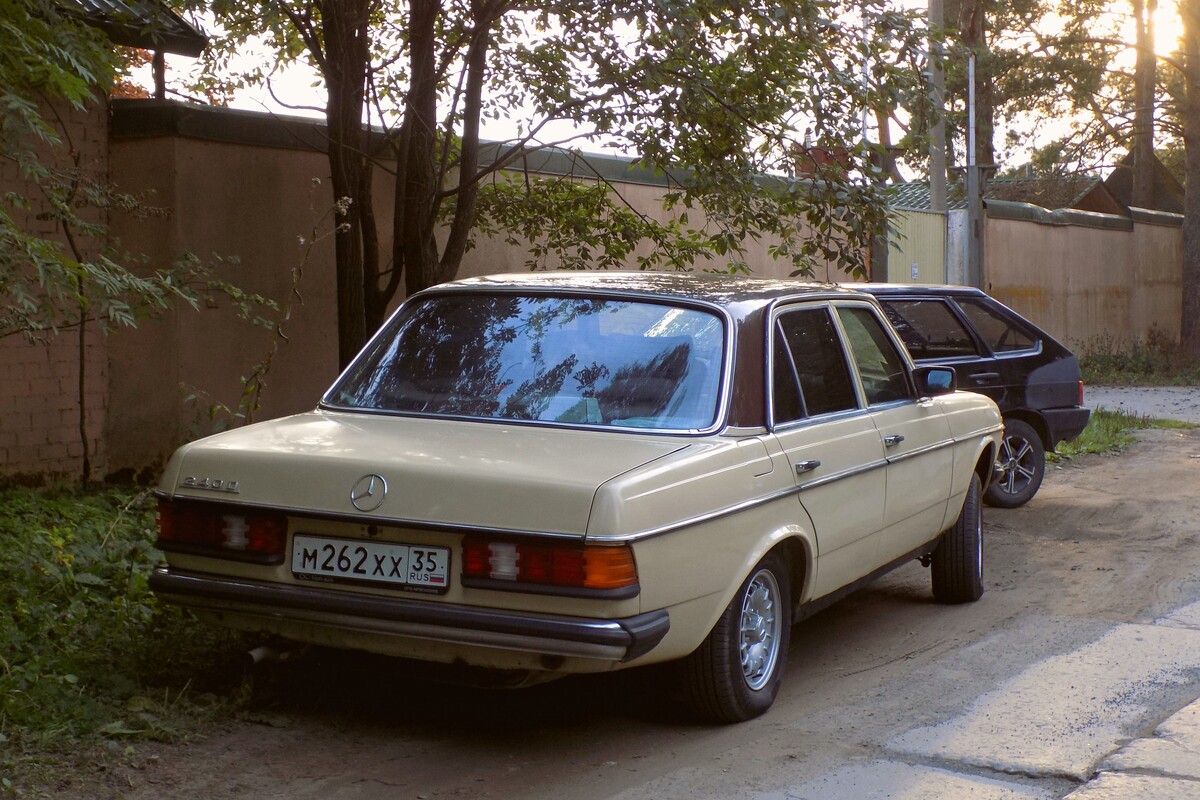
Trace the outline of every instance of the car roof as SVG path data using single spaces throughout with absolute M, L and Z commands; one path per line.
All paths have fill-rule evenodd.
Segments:
M 969 296 L 982 297 L 986 295 L 983 291 L 975 287 L 960 285 L 938 284 L 865 283 L 854 283 L 852 288 L 876 295 L 902 296 L 906 295 L 937 296 Z
M 554 271 L 549 272 L 500 274 L 460 280 L 434 287 L 430 292 L 483 290 L 516 291 L 527 290 L 538 291 L 597 292 L 702 301 L 728 308 L 744 304 L 761 305 L 783 298 L 815 298 L 823 296 L 854 296 L 857 286 L 786 279 L 770 279 L 691 272 Z

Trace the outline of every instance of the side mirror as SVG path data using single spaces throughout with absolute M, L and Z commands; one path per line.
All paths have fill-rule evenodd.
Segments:
M 957 388 L 956 371 L 951 367 L 941 366 L 925 366 L 917 368 L 914 372 L 914 377 L 920 394 L 935 395 L 953 393 Z

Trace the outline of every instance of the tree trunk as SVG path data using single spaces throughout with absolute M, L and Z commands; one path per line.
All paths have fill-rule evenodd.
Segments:
M 1154 208 L 1154 125 L 1156 68 L 1154 16 L 1156 12 L 1157 0 L 1132 0 L 1136 26 L 1136 48 L 1134 130 L 1132 150 L 1133 160 L 1132 205 L 1141 208 Z
M 367 28 L 369 0 L 325 0 L 321 7 L 321 20 L 325 44 L 328 99 L 326 114 L 329 137 L 329 154 L 333 199 L 339 210 L 335 218 L 335 253 L 339 367 L 345 368 L 367 339 L 365 307 L 364 235 L 363 219 L 371 220 L 369 165 L 366 158 L 363 122 L 365 77 L 369 64 Z
M 1183 111 L 1186 180 L 1183 240 L 1181 339 L 1181 346 L 1194 356 L 1200 357 L 1200 0 L 1182 0 L 1179 4 L 1184 33 L 1182 44 L 1184 53 L 1185 107 Z
M 403 269 L 406 292 L 409 296 L 438 282 L 439 263 L 434 233 L 437 184 L 437 123 L 436 24 L 441 8 L 440 0 L 412 0 L 410 7 L 410 90 L 407 97 L 398 156 L 394 226 L 394 262 Z

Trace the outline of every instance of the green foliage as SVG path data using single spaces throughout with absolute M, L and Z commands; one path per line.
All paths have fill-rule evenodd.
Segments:
M 1143 339 L 1131 342 L 1119 341 L 1106 334 L 1089 338 L 1075 347 L 1085 383 L 1099 385 L 1200 385 L 1200 361 L 1159 329 L 1155 328 Z
M 1072 441 L 1060 443 L 1056 451 L 1048 456 L 1051 460 L 1068 459 L 1084 454 L 1109 454 L 1121 452 L 1136 440 L 1132 432 L 1136 430 L 1160 426 L 1159 422 L 1143 415 L 1137 415 L 1122 411 L 1112 411 L 1102 408 L 1092 409 L 1088 425 L 1080 435 Z
M 201 625 L 176 608 L 159 604 L 148 588 L 148 575 L 160 558 L 153 546 L 153 503 L 146 493 L 132 495 L 116 490 L 94 493 L 0 489 L 0 606 L 6 610 L 0 619 L 0 763 L 7 773 L 34 755 L 105 739 L 124 741 L 176 739 L 221 703 L 211 691 L 227 694 L 240 685 L 241 673 L 231 665 L 245 647 L 237 635 Z
M 1046 0 L 1014 0 L 1002 3 L 979 0 L 951 0 L 944 5 L 949 53 L 946 82 L 948 134 L 959 165 L 965 163 L 967 51 L 974 45 L 977 53 L 978 119 L 982 159 L 991 154 L 992 129 L 1005 135 L 995 137 L 995 161 L 1002 169 L 1015 170 L 1032 150 L 1039 174 L 1067 174 L 1110 166 L 1130 146 L 1133 132 L 1134 92 L 1133 58 L 1121 58 L 1134 51 L 1132 5 L 1101 0 L 1075 0 L 1069 3 Z M 1165 85 L 1174 69 L 1163 69 L 1159 73 L 1160 101 L 1165 98 Z M 1179 135 L 1161 126 L 1168 116 L 1161 105 L 1157 110 L 1160 134 Z M 1058 161 L 1048 168 L 1042 160 L 1057 149 Z M 981 16 L 983 21 L 971 26 L 968 21 Z
M 439 140 L 426 151 L 407 150 L 415 136 L 403 133 L 390 139 L 408 184 L 397 200 L 414 203 L 400 218 L 449 221 L 452 242 L 465 230 L 508 235 L 533 249 L 530 266 L 691 268 L 713 262 L 720 270 L 747 271 L 746 247 L 762 240 L 797 273 L 810 274 L 818 266 L 862 274 L 871 238 L 884 231 L 886 200 L 878 166 L 882 149 L 864 142 L 862 120 L 905 99 L 922 98 L 924 36 L 918 14 L 898 11 L 885 1 L 789 0 L 600 3 L 566 0 L 534 5 L 438 3 L 431 41 L 414 29 L 405 3 L 379 0 L 359 5 L 370 38 L 363 90 L 375 95 L 367 105 L 370 121 L 391 128 L 415 108 L 447 110 L 442 119 L 416 121 L 409 130 L 437 130 Z M 330 81 L 341 80 L 339 41 L 325 41 L 324 3 L 226 0 L 215 7 L 219 25 L 203 87 L 261 82 L 272 71 L 297 60 L 307 61 Z M 508 181 L 495 174 L 546 148 L 610 148 L 635 155 L 639 166 L 666 176 L 671 223 L 657 224 L 584 167 L 581 187 L 570 187 L 565 180 Z M 414 224 L 397 233 L 393 269 L 430 272 L 427 264 L 406 263 L 418 254 L 436 253 L 435 232 Z M 235 54 L 250 41 L 264 41 L 275 51 L 275 63 L 234 74 Z M 477 123 L 507 119 L 514 135 L 494 152 L 478 148 Z M 787 180 L 810 155 L 835 154 L 803 181 Z M 447 244 L 434 271 L 442 279 L 455 276 L 458 252 Z M 414 64 L 429 63 L 434 80 L 413 83 Z M 417 45 L 431 45 L 430 63 L 411 59 Z M 361 208 L 370 198 L 354 197 Z
M 107 217 L 120 213 L 140 217 L 167 216 L 170 211 L 148 205 L 144 197 L 118 191 L 107 182 L 104 165 L 87 163 L 77 142 L 70 140 L 61 115 L 69 110 L 81 111 L 107 91 L 116 74 L 118 58 L 111 43 L 94 28 L 59 10 L 60 6 L 47 0 L 0 0 L 0 135 L 0 162 L 7 162 L 6 176 L 16 178 L 0 196 L 0 338 L 19 334 L 37 340 L 71 327 L 95 323 L 102 331 L 135 325 L 140 317 L 162 311 L 177 300 L 195 306 L 200 287 L 225 292 L 243 307 L 263 300 L 209 280 L 212 265 L 186 252 L 172 265 L 147 265 L 142 258 L 119 252 L 108 239 Z M 55 234 L 46 236 L 47 222 Z

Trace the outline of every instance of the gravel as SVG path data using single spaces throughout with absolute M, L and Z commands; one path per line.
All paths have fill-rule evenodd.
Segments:
M 1178 420 L 1200 424 L 1200 387 L 1112 387 L 1087 385 L 1085 389 L 1085 405 L 1093 409 L 1101 407 L 1111 411 L 1120 411 L 1157 418 Z

